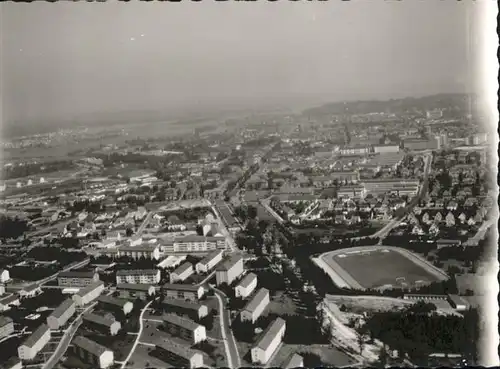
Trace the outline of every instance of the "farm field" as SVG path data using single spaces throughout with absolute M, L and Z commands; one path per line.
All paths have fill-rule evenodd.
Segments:
M 427 284 L 432 282 L 439 281 L 437 277 L 427 271 L 399 252 L 381 248 L 353 253 L 348 251 L 334 255 L 329 255 L 324 259 L 332 269 L 337 270 L 340 268 L 360 284 L 364 288 L 378 288 L 386 286 L 399 287 L 410 287 Z

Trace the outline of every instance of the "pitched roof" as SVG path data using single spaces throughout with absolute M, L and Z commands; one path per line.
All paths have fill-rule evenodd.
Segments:
M 96 314 L 90 313 L 83 315 L 83 320 L 89 322 L 94 323 L 98 325 L 109 327 L 113 324 L 116 320 Z
M 165 314 L 163 317 L 163 321 L 166 322 L 182 327 L 191 331 L 193 331 L 199 327 L 201 327 L 201 325 L 193 321 L 179 316 L 174 314 Z
M 0 316 L 0 327 L 4 327 L 6 325 L 10 323 L 13 323 L 13 320 L 9 317 L 4 316 Z
M 245 288 L 249 286 L 253 281 L 257 279 L 257 275 L 253 273 L 249 273 L 240 281 L 241 282 L 237 285 L 243 288 Z
M 94 278 L 94 277 L 96 273 L 91 271 L 80 272 L 76 271 L 67 271 L 65 272 L 60 272 L 58 275 L 58 277 L 65 278 L 90 278 L 90 279 Z
M 94 355 L 99 357 L 100 356 L 105 352 L 110 350 L 94 341 L 82 336 L 78 336 L 73 340 L 72 344 Z
M 169 290 L 182 291 L 195 292 L 200 291 L 198 290 L 203 287 L 199 286 L 179 284 L 173 284 L 167 283 L 163 285 L 163 287 L 164 289 Z
M 122 308 L 128 303 L 132 303 L 126 299 L 116 298 L 109 296 L 103 295 L 98 298 L 98 302 L 111 305 L 117 306 L 121 308 Z
M 201 355 L 200 353 L 186 346 L 181 345 L 174 342 L 172 340 L 162 339 L 156 346 L 183 358 L 190 359 L 196 355 Z
M 237 256 L 232 256 L 232 257 L 223 262 L 223 264 L 218 267 L 217 270 L 218 271 L 227 271 L 229 270 L 236 265 L 239 261 L 243 259 L 241 255 L 235 255 Z
M 93 283 L 79 290 L 76 294 L 78 296 L 82 297 L 93 291 L 100 286 L 105 284 L 101 281 L 97 281 L 99 282 Z
M 46 324 L 42 324 L 24 341 L 22 345 L 32 348 L 40 339 L 47 331 L 50 332 L 50 328 Z
M 175 269 L 172 273 L 179 274 L 181 274 L 187 271 L 187 270 L 191 270 L 193 269 L 193 265 L 189 262 L 185 262 Z
M 137 284 L 127 283 L 123 283 L 121 284 L 117 284 L 117 289 L 120 290 L 120 289 L 125 290 L 144 291 L 146 292 L 150 290 L 152 288 L 154 288 L 154 286 L 145 284 Z
M 116 274 L 118 276 L 142 275 L 156 275 L 160 272 L 159 271 L 158 269 L 121 269 L 123 270 L 118 270 Z
M 252 298 L 247 304 L 244 309 L 244 310 L 252 312 L 256 309 L 266 296 L 269 296 L 269 292 L 270 291 L 265 288 L 261 288 Z
M 258 341 L 256 345 L 256 347 L 258 347 L 266 351 L 280 330 L 284 327 L 286 327 L 286 321 L 279 317 L 273 321 L 266 329 L 261 337 Z
M 55 318 L 59 318 L 60 317 L 69 309 L 76 304 L 75 303 L 72 299 L 67 299 L 61 303 L 50 315 L 51 316 Z
M 177 307 L 188 310 L 197 311 L 202 307 L 207 305 L 205 305 L 188 301 L 172 299 L 167 299 L 163 301 L 163 305 Z

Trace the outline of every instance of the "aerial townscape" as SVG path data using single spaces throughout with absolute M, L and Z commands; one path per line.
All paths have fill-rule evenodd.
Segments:
M 480 17 L 494 2 L 334 1 L 125 2 L 121 1 L 5 3 L 0 5 L 0 103 L 0 369 L 341 368 L 500 367 L 497 305 L 498 141 L 490 91 L 481 86 L 480 76 L 484 21 Z
M 493 177 L 490 170 L 489 139 L 474 110 L 474 97 L 450 94 L 388 101 L 332 103 L 293 114 L 273 113 L 220 120 L 184 122 L 184 132 L 142 139 L 139 131 L 153 126 L 117 126 L 114 142 L 85 140 L 96 128 L 87 128 L 85 133 L 34 135 L 4 143 L 1 226 L 0 353 L 3 368 L 118 368 L 203 367 L 434 366 L 474 365 L 477 359 L 478 315 L 485 277 L 481 262 L 486 258 L 495 220 Z M 67 153 L 59 157 L 37 154 L 38 150 Z M 75 149 L 74 139 L 87 147 Z

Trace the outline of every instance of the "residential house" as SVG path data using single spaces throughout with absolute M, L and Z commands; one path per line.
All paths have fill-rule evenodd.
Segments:
M 4 316 L 0 316 L 0 339 L 1 339 L 8 336 L 14 332 L 14 324 L 12 319 L 8 317 Z
M 84 287 L 95 283 L 99 281 L 99 277 L 98 273 L 91 271 L 87 271 L 83 272 L 79 271 L 65 271 L 67 272 L 62 272 L 58 274 L 58 285 L 64 287 Z
M 133 310 L 133 306 L 134 306 L 132 302 L 125 299 L 112 297 L 111 296 L 103 295 L 97 299 L 99 306 L 104 309 L 113 312 L 122 314 L 125 316 L 129 314 Z
M 193 265 L 189 262 L 185 262 L 178 267 L 173 271 L 170 274 L 170 283 L 172 284 L 179 281 L 184 281 L 194 273 Z
M 203 297 L 205 291 L 203 287 L 201 286 L 177 284 L 165 284 L 161 287 L 166 297 L 166 298 L 170 298 L 188 300 L 197 301 Z
M 279 317 L 273 321 L 264 332 L 261 337 L 257 342 L 256 346 L 251 349 L 251 353 L 252 363 L 257 364 L 267 364 L 269 360 L 273 355 L 276 350 L 282 342 L 285 334 L 286 326 L 286 321 Z
M 71 299 L 67 299 L 61 303 L 47 318 L 47 324 L 51 330 L 55 330 L 59 329 L 66 324 L 69 319 L 73 316 L 76 311 L 76 306 L 75 302 Z
M 88 313 L 83 316 L 83 324 L 90 328 L 100 332 L 107 335 L 114 336 L 118 333 L 121 328 L 121 323 L 115 319 L 91 313 Z
M 222 263 L 216 270 L 216 284 L 219 285 L 225 283 L 229 285 L 237 278 L 243 273 L 244 266 L 243 265 L 243 258 L 239 255 L 233 256 Z
M 165 331 L 171 334 L 171 335 L 179 337 L 189 342 L 194 345 L 206 339 L 206 328 L 203 326 L 188 319 L 183 318 L 174 314 L 167 314 L 163 316 L 164 327 Z
M 117 284 L 116 288 L 120 298 L 131 299 L 137 299 L 146 300 L 155 295 L 155 287 L 151 285 L 141 284 L 136 284 L 125 283 L 121 284 Z
M 79 290 L 76 294 L 71 297 L 75 302 L 77 306 L 83 306 L 98 298 L 104 290 L 104 282 L 100 281 L 93 284 L 87 286 Z
M 235 296 L 241 298 L 245 298 L 249 296 L 255 289 L 257 286 L 257 277 L 258 276 L 253 273 L 248 273 L 240 282 L 234 289 L 235 291 Z
M 194 320 L 199 320 L 208 315 L 208 309 L 207 305 L 196 303 L 191 302 L 183 300 L 171 299 L 167 299 L 163 301 L 163 306 L 167 312 L 172 312 L 177 314 L 186 315 L 190 318 Z
M 197 263 L 196 262 L 195 268 L 197 273 L 207 273 L 212 269 L 221 261 L 222 261 L 223 255 L 223 250 L 214 250 Z
M 159 357 L 167 363 L 176 367 L 196 368 L 200 368 L 204 366 L 202 354 L 190 348 L 171 341 L 171 340 L 162 339 L 155 347 L 158 352 L 159 350 Z
M 160 283 L 161 273 L 159 269 L 128 269 L 126 270 L 118 270 L 116 274 L 116 283 L 119 284 L 129 283 L 130 284 L 148 284 L 150 285 Z
M 51 336 L 51 331 L 48 325 L 42 323 L 18 348 L 18 355 L 21 360 L 32 360 L 43 348 L 50 340 Z
M 240 313 L 241 321 L 251 321 L 253 324 L 259 318 L 266 308 L 270 301 L 269 290 L 265 289 L 266 288 L 261 288 L 250 300 L 244 308 Z
M 85 362 L 93 365 L 93 367 L 102 369 L 107 368 L 113 365 L 114 361 L 114 355 L 113 351 L 85 337 L 81 336 L 77 336 L 72 343 L 72 349 L 76 356 L 80 358 Z

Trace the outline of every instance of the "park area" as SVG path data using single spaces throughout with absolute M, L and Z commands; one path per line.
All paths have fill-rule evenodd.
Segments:
M 441 280 L 437 276 L 416 263 L 403 253 L 383 247 L 359 250 L 348 249 L 335 252 L 335 254 L 325 255 L 324 261 L 334 270 L 341 275 L 346 274 L 356 281 L 362 288 L 371 289 L 387 287 L 392 288 L 410 288 L 424 285 Z

